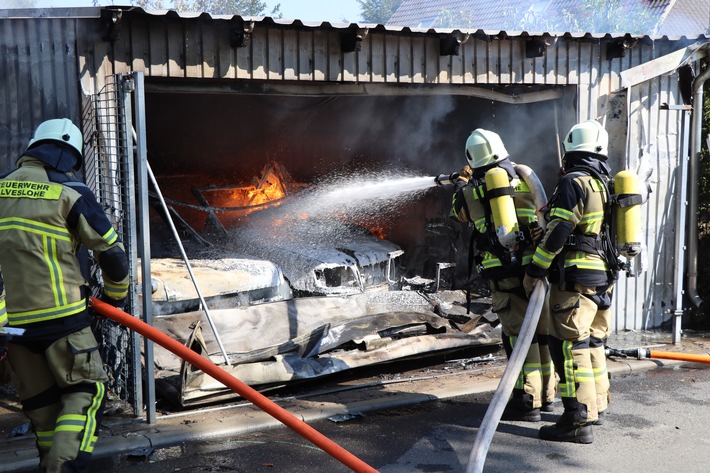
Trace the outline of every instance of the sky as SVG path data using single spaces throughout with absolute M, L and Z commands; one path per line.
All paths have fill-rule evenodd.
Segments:
M 305 21 L 313 21 L 348 22 L 360 22 L 360 6 L 357 0 L 263 0 L 267 5 L 266 11 L 268 15 L 276 4 L 280 4 L 283 18 L 288 19 L 299 19 Z M 55 7 L 92 6 L 92 0 L 37 0 L 37 8 Z M 130 4 L 130 0 L 123 1 L 119 0 L 99 0 L 99 5 L 123 5 Z M 0 0 L 0 8 L 8 1 Z M 169 5 L 169 0 L 164 2 Z

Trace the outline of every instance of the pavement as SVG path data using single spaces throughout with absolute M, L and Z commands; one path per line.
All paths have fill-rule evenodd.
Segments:
M 305 423 L 321 419 L 333 419 L 461 396 L 495 391 L 506 366 L 503 357 L 492 357 L 490 362 L 468 363 L 464 362 L 435 369 L 420 369 L 406 373 L 374 376 L 340 381 L 289 396 L 267 396 L 274 402 Z M 278 427 L 280 422 L 249 402 L 238 400 L 233 403 L 181 412 L 158 415 L 156 422 L 149 424 L 143 419 L 105 416 L 93 458 L 111 457 L 118 455 L 147 456 L 154 450 L 192 442 L 223 438 Z M 12 394 L 0 392 L 0 472 L 19 472 L 37 470 L 38 459 L 33 436 L 30 432 L 22 433 L 28 424 Z M 612 377 L 682 363 L 675 360 L 620 358 L 609 358 L 608 367 Z M 677 345 L 667 345 L 659 350 L 707 354 L 710 350 L 710 338 L 697 337 Z M 618 338 L 616 348 L 624 348 L 641 345 L 630 345 L 631 341 Z

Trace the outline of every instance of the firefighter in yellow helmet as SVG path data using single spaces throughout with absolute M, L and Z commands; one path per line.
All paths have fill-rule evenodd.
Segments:
M 26 150 L 17 161 L 17 169 L 0 176 L 0 261 L 7 290 L 6 303 L 8 323 L 12 327 L 25 328 L 25 334 L 8 341 L 8 360 L 18 380 L 18 393 L 24 413 L 29 417 L 35 434 L 42 470 L 48 472 L 86 472 L 97 438 L 104 407 L 106 374 L 91 327 L 91 317 L 87 309 L 88 288 L 77 254 L 82 245 L 91 250 L 101 269 L 104 284 L 102 299 L 117 306 L 122 304 L 128 293 L 128 263 L 122 242 L 91 191 L 72 174 L 82 166 L 82 133 L 69 119 L 46 120 L 38 126 Z
M 559 378 L 559 390 L 565 411 L 555 424 L 542 427 L 538 433 L 541 439 L 589 444 L 593 441 L 592 424 L 602 424 L 601 415 L 608 407 L 609 384 L 604 345 L 610 331 L 611 305 L 613 285 L 618 274 L 613 247 L 608 230 L 610 205 L 609 185 L 610 169 L 607 163 L 608 134 L 596 120 L 588 120 L 573 126 L 565 138 L 562 174 L 548 205 L 549 219 L 545 234 L 537 248 L 532 263 L 526 267 L 525 290 L 531 292 L 537 279 L 547 275 L 550 281 L 550 350 Z
M 450 217 L 457 221 L 468 223 L 472 228 L 472 261 L 481 277 L 490 287 L 492 298 L 492 308 L 501 322 L 503 343 L 507 356 L 511 355 L 518 338 L 528 304 L 528 298 L 523 288 L 524 269 L 532 259 L 535 241 L 542 235 L 542 229 L 538 226 L 535 203 L 529 187 L 516 173 L 515 168 L 499 135 L 485 129 L 475 129 L 468 138 L 464 149 L 468 164 L 455 182 L 455 189 Z M 547 344 L 548 322 L 547 311 L 543 311 L 538 327 L 504 414 L 505 420 L 541 421 L 541 410 L 551 413 L 556 383 Z M 496 205 L 498 198 L 510 198 L 509 220 L 518 233 L 514 239 L 504 239 L 494 220 L 495 214 L 502 211 Z M 493 174 L 497 183 L 502 176 L 503 185 L 494 184 Z

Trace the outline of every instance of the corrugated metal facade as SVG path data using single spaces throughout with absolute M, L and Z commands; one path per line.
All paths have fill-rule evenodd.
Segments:
M 650 79 L 627 90 L 621 87 L 621 72 L 687 46 L 694 41 L 643 38 L 621 57 L 608 59 L 607 48 L 621 38 L 561 35 L 542 57 L 526 58 L 527 34 L 427 31 L 397 30 L 361 25 L 305 25 L 300 22 L 277 22 L 265 17 L 243 22 L 240 18 L 186 17 L 171 12 L 151 15 L 139 9 L 112 13 L 122 18 L 112 21 L 110 10 L 89 9 L 80 11 L 57 11 L 38 18 L 20 18 L 11 11 L 0 12 L 0 67 L 3 71 L 0 90 L 4 105 L 0 110 L 0 148 L 4 167 L 10 167 L 38 123 L 49 116 L 65 115 L 79 121 L 85 98 L 100 91 L 110 75 L 137 70 L 150 77 L 234 80 L 294 86 L 321 84 L 352 91 L 346 87 L 356 85 L 360 93 L 367 93 L 367 84 L 393 85 L 392 93 L 433 94 L 469 94 L 487 97 L 492 87 L 505 92 L 505 86 L 575 86 L 578 119 L 605 117 L 612 141 L 610 148 L 625 157 L 612 163 L 616 171 L 626 166 L 652 168 L 652 195 L 644 209 L 648 255 L 646 271 L 638 278 L 621 280 L 616 298 L 616 331 L 656 328 L 671 317 L 667 312 L 674 304 L 675 234 L 673 224 L 676 213 L 675 196 L 683 111 L 661 109 L 661 104 L 677 105 L 681 103 L 677 72 Z M 357 51 L 342 52 L 343 36 L 353 39 L 358 33 L 364 36 Z M 462 39 L 457 56 L 439 54 L 448 37 L 448 45 Z

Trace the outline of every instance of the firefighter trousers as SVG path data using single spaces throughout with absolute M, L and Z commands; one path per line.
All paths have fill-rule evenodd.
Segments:
M 533 401 L 533 408 L 538 408 L 553 401 L 556 393 L 556 381 L 555 374 L 548 345 L 549 319 L 549 313 L 546 302 L 541 312 L 539 322 L 522 368 L 514 386 L 514 390 L 522 390 L 527 394 L 531 394 Z M 491 284 L 493 308 L 501 323 L 503 343 L 507 357 L 510 357 L 518 339 L 528 305 L 528 301 L 519 278 L 515 277 L 499 280 Z
M 98 349 L 98 343 L 89 327 L 49 343 L 34 342 L 8 343 L 8 357 L 18 382 L 17 390 L 24 412 L 30 419 L 35 435 L 40 458 L 40 467 L 47 473 L 89 472 L 90 457 L 97 439 L 104 406 L 106 376 Z
M 589 287 L 575 284 L 572 291 L 562 290 L 554 283 L 550 288 L 550 352 L 559 377 L 559 390 L 562 398 L 573 399 L 586 406 L 588 422 L 598 420 L 598 412 L 602 412 L 608 408 L 610 383 L 606 363 L 605 344 L 610 332 L 611 316 L 611 302 L 613 285 L 598 287 Z

